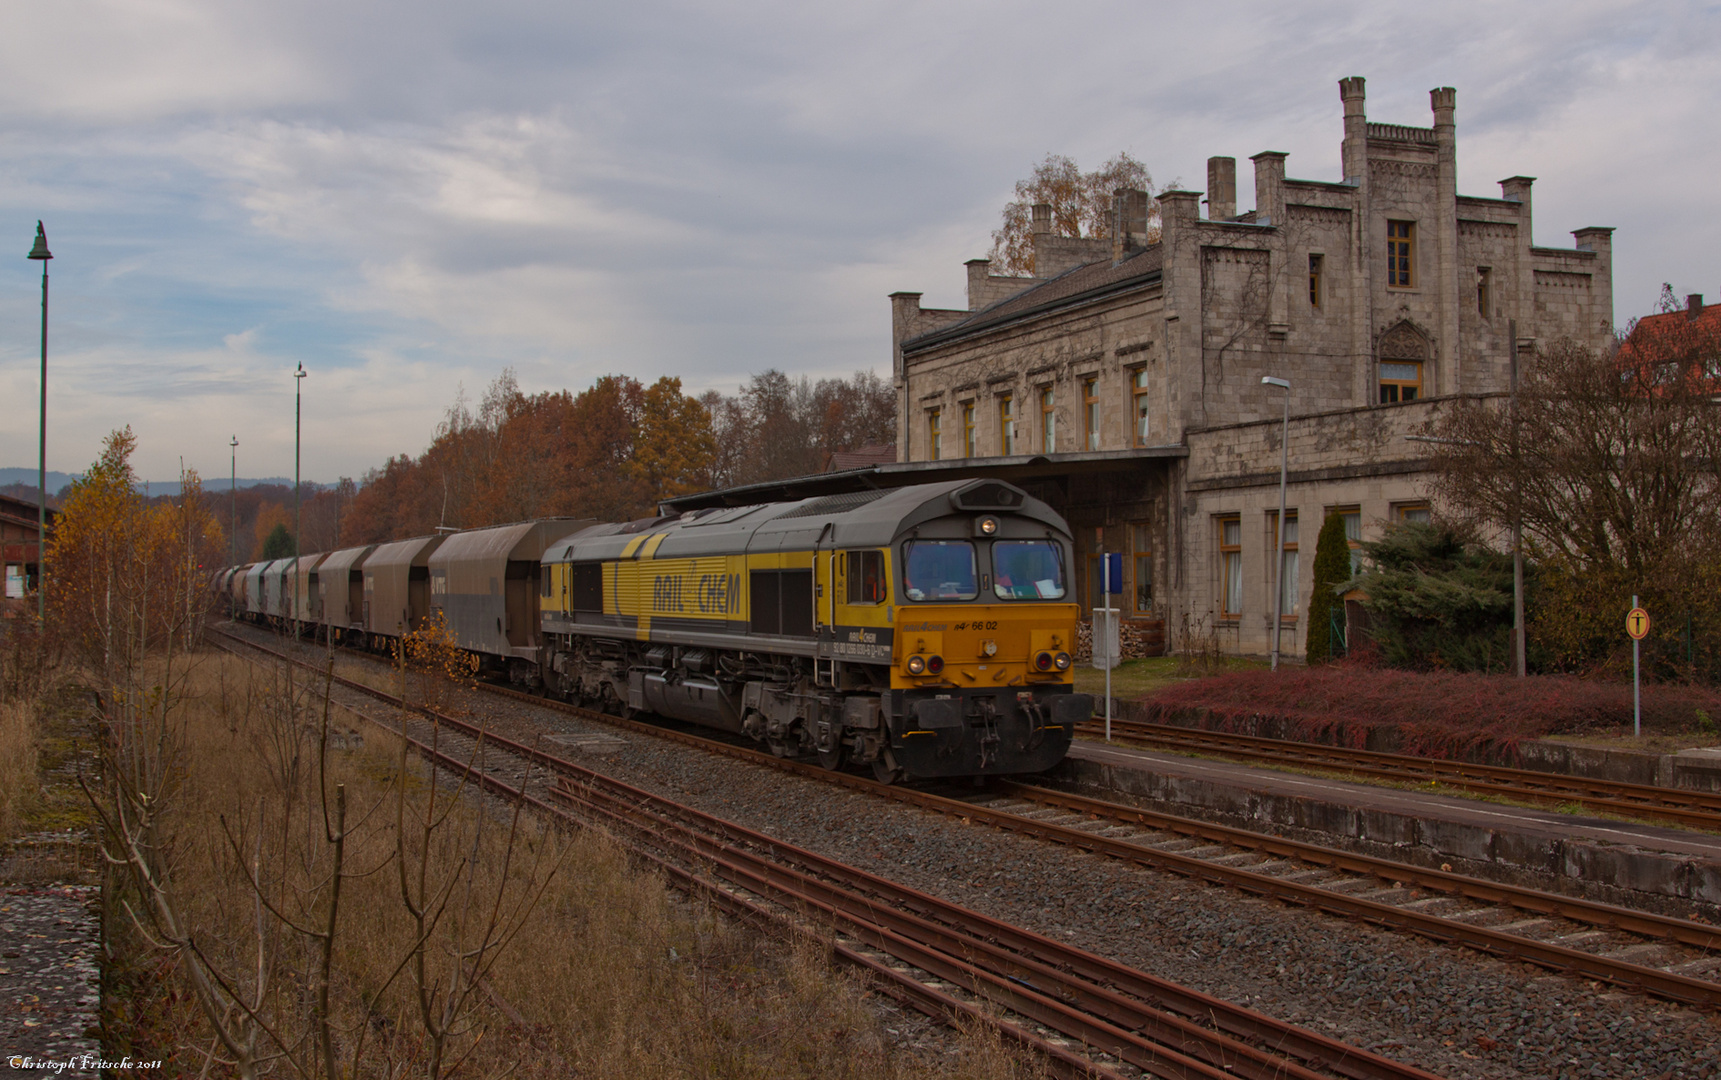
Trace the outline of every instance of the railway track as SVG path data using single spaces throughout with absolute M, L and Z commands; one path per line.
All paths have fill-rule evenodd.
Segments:
M 1375 778 L 1423 783 L 1432 781 L 1452 789 L 1549 805 L 1578 804 L 1592 811 L 1721 833 L 1721 793 L 1680 790 L 1526 770 L 1314 744 L 1140 722 L 1112 720 L 1112 740 L 1187 753 L 1209 754 L 1247 762 L 1275 764 Z M 1077 735 L 1104 738 L 1103 723 L 1077 724 Z
M 957 798 L 873 781 L 697 735 L 611 716 L 507 688 L 479 684 L 490 693 L 876 795 L 937 812 L 1317 910 L 1431 938 L 1706 1009 L 1721 1007 L 1721 929 L 1704 924 L 1391 861 L 1017 783 L 999 782 L 982 795 Z
M 928 1013 L 991 1023 L 1004 1035 L 1045 1055 L 1062 1074 L 1121 1079 L 1134 1076 L 1308 1080 L 1431 1080 L 1431 1074 L 1052 940 L 650 793 L 531 746 L 496 735 L 459 718 L 421 710 L 397 725 L 356 710 L 366 720 L 405 738 L 420 756 L 493 794 L 567 822 L 602 827 L 674 882 L 744 918 L 762 920 L 820 940 L 844 960 L 869 972 L 890 994 Z M 397 707 L 400 699 L 356 681 L 335 677 L 342 686 Z M 305 663 L 239 639 L 278 658 Z

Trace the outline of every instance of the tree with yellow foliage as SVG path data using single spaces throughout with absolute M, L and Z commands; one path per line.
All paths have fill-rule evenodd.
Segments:
M 50 623 L 79 658 L 111 683 L 125 683 L 148 650 L 187 648 L 198 631 L 208 598 L 207 575 L 218 563 L 226 541 L 223 531 L 204 499 L 199 478 L 193 470 L 185 473 L 179 500 L 151 507 L 136 489 L 137 481 L 129 460 L 137 441 L 128 427 L 110 435 L 97 462 L 69 490 L 44 560 L 49 581 Z

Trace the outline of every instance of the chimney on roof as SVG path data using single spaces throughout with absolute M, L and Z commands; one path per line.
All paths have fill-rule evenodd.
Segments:
M 1049 203 L 1036 203 L 1031 206 L 1031 235 L 1050 234 L 1052 230 L 1051 207 Z
M 1209 157 L 1207 165 L 1208 218 L 1214 221 L 1228 220 L 1236 216 L 1236 159 L 1231 157 Z
M 1702 294 L 1695 293 L 1687 295 L 1687 307 L 1688 317 L 1695 318 L 1701 314 L 1704 308 L 1704 300 Z
M 1114 263 L 1120 261 L 1132 251 L 1138 250 L 1146 245 L 1149 198 L 1146 190 L 1119 188 L 1113 191 L 1113 214 L 1112 231 Z

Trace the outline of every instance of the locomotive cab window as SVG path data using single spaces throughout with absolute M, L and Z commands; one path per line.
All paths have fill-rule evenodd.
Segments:
M 1027 599 L 1060 599 L 1066 594 L 1061 550 L 1056 544 L 1046 541 L 998 541 L 993 544 L 993 589 L 998 597 L 1006 600 Z
M 883 553 L 879 551 L 852 551 L 846 553 L 846 602 L 851 605 L 882 603 L 887 597 L 888 590 L 885 578 Z
M 913 601 L 973 600 L 978 594 L 975 554 L 973 545 L 967 541 L 911 541 L 904 545 L 903 585 L 907 598 Z

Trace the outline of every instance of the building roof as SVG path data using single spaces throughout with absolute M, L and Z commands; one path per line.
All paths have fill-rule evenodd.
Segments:
M 1637 366 L 1653 385 L 1666 385 L 1669 379 L 1677 382 L 1682 371 L 1691 388 L 1703 394 L 1721 393 L 1721 306 L 1703 304 L 1701 295 L 1692 295 L 1685 309 L 1662 312 L 1637 319 L 1619 350 L 1617 360 L 1623 371 Z
M 19 524 L 34 528 L 38 522 L 38 504 L 34 501 L 23 500 L 10 496 L 0 495 L 0 516 Z M 52 528 L 59 512 L 52 507 L 46 507 L 46 515 L 48 526 Z
M 865 445 L 851 451 L 834 451 L 828 456 L 825 472 L 845 471 L 896 462 L 896 447 L 894 442 Z
M 1111 293 L 1136 287 L 1158 279 L 1163 263 L 1162 245 L 1155 243 L 1128 255 L 1118 263 L 1107 259 L 1081 265 L 1012 295 L 957 322 L 906 340 L 901 344 L 904 353 L 920 350 L 1021 318 L 1089 301 Z
M 740 506 L 828 495 L 891 488 L 949 480 L 964 480 L 985 477 L 1019 483 L 1085 473 L 1130 473 L 1157 461 L 1188 457 L 1188 448 L 1179 444 L 1120 450 L 1011 455 L 1006 457 L 964 458 L 878 464 L 854 469 L 781 479 L 660 500 L 660 511 L 669 516 L 713 506 Z

